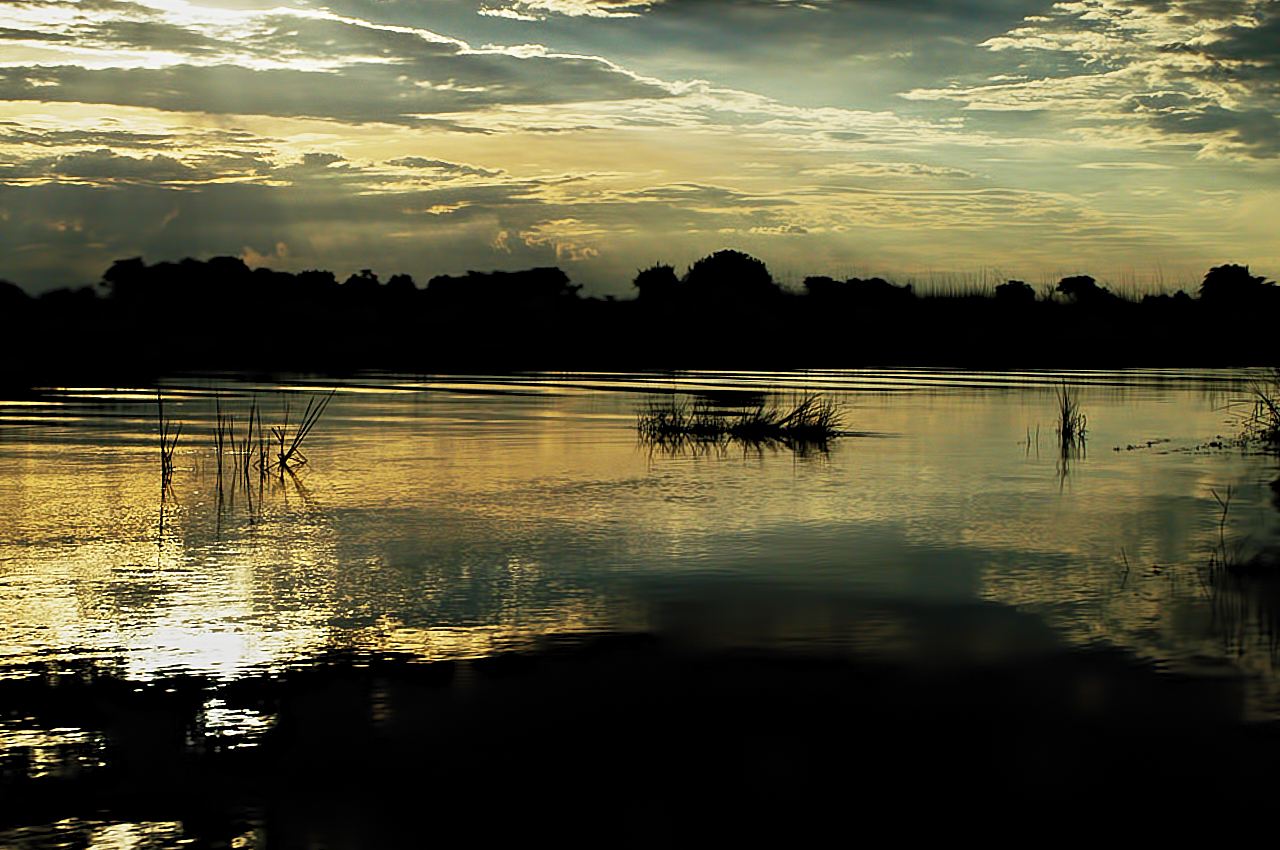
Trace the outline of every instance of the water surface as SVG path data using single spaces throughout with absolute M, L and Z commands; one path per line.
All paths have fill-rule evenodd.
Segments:
M 694 647 L 879 658 L 924 667 L 992 664 L 1072 647 L 1117 646 L 1164 669 L 1241 679 L 1249 718 L 1275 717 L 1275 610 L 1269 589 L 1224 581 L 1214 567 L 1226 552 L 1239 561 L 1277 545 L 1276 461 L 1232 447 L 1231 403 L 1245 396 L 1247 376 L 1232 372 L 976 373 L 854 370 L 833 372 L 476 376 L 367 375 L 355 380 L 255 380 L 236 375 L 188 376 L 163 383 L 164 414 L 181 426 L 171 481 L 162 483 L 155 391 L 133 388 L 51 390 L 36 401 L 0 405 L 0 664 L 16 675 L 32 665 L 91 662 L 138 682 L 193 672 L 226 681 L 289 667 L 333 650 L 406 653 L 421 659 L 475 659 L 503 651 L 532 651 L 565 635 L 646 632 Z M 841 403 L 851 434 L 809 451 L 735 445 L 672 452 L 637 442 L 636 414 L 655 394 L 783 404 L 815 390 Z M 268 429 L 296 424 L 307 402 L 335 389 L 331 403 L 303 446 L 308 462 L 291 475 L 235 475 L 250 454 L 215 449 L 216 412 L 232 416 L 241 436 L 252 406 Z M 1078 396 L 1088 417 L 1087 442 L 1064 454 L 1053 429 L 1064 379 Z M 249 738 L 265 718 L 213 702 L 206 706 L 206 729 Z M 29 729 L 7 720 L 7 747 L 31 746 Z

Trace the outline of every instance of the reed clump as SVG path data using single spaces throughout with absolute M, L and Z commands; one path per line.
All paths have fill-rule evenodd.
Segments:
M 287 402 L 285 408 L 284 425 L 270 429 L 279 447 L 271 466 L 282 474 L 307 463 L 307 459 L 301 450 L 302 444 L 320 419 L 336 392 L 333 390 L 323 397 L 313 397 L 309 399 L 301 420 L 296 423 L 291 434 L 289 428 L 289 414 Z
M 837 404 L 816 394 L 805 394 L 787 409 L 762 403 L 740 410 L 717 408 L 705 400 L 690 401 L 671 397 L 650 400 L 637 417 L 637 432 L 644 443 L 665 448 L 718 445 L 734 442 L 749 446 L 781 445 L 793 448 L 824 447 L 830 439 L 842 435 L 843 413 Z
M 1280 451 L 1280 368 L 1272 368 L 1267 376 L 1254 382 L 1245 403 L 1249 408 L 1240 418 L 1241 438 L 1243 442 L 1256 444 L 1268 451 Z
M 1055 391 L 1058 405 L 1057 430 L 1061 447 L 1065 450 L 1082 446 L 1085 442 L 1087 433 L 1087 418 L 1081 407 L 1078 392 L 1064 381 Z
M 213 438 L 219 487 L 225 475 L 243 485 L 249 485 L 254 472 L 260 480 L 273 473 L 281 474 L 290 473 L 308 462 L 301 447 L 319 421 L 336 392 L 336 389 L 326 395 L 310 398 L 300 420 L 291 424 L 288 401 L 284 405 L 283 423 L 279 426 L 264 427 L 257 399 L 253 399 L 241 427 L 235 415 L 223 410 L 220 397 L 215 394 L 215 427 Z
M 182 427 L 180 422 L 175 428 L 173 421 L 165 417 L 162 394 L 157 391 L 157 403 L 161 460 L 162 481 L 166 486 L 172 478 L 174 467 L 174 456 L 178 439 L 181 433 Z

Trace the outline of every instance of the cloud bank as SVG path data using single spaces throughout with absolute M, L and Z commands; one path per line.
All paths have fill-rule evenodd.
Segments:
M 0 243 L 6 247 L 1 275 L 37 289 L 92 282 L 113 259 L 140 254 L 150 261 L 233 253 L 293 270 L 314 267 L 434 274 L 558 263 L 593 292 L 626 295 L 634 272 L 657 261 L 684 264 L 726 246 L 757 253 L 786 279 L 811 274 L 887 273 L 907 277 L 939 270 L 997 269 L 1019 277 L 1136 267 L 1156 257 L 1165 269 L 1280 259 L 1256 217 L 1276 191 L 1280 3 L 1218 0 L 1083 0 L 1079 2 L 928 0 L 574 0 L 391 2 L 340 0 L 323 9 L 301 3 L 37 0 L 0 6 Z

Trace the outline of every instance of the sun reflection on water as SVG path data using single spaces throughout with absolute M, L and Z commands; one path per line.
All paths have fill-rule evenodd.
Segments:
M 119 658 L 133 677 L 184 668 L 227 677 L 345 645 L 401 649 L 440 657 L 474 655 L 548 634 L 653 626 L 655 605 L 742 580 L 842 598 L 999 603 L 1042 616 L 1069 641 L 1115 640 L 1154 654 L 1194 657 L 1210 649 L 1185 626 L 1206 601 L 1195 576 L 1217 526 L 1210 493 L 1231 483 L 1242 494 L 1234 521 L 1265 532 L 1274 512 L 1266 501 L 1267 464 L 1229 451 L 1197 451 L 1224 429 L 1220 403 L 1233 387 L 1234 375 L 1074 373 L 1090 418 L 1089 449 L 1063 473 L 1051 442 L 1056 375 L 1037 373 L 991 376 L 959 372 L 807 372 L 790 374 L 578 375 L 453 378 L 368 377 L 343 388 L 307 444 L 313 462 L 292 475 L 254 476 L 248 484 L 215 475 L 213 403 L 242 417 L 256 404 L 268 428 L 332 385 L 299 381 L 276 385 L 210 379 L 166 387 L 165 411 L 183 423 L 171 492 L 160 489 L 152 392 L 88 390 L 51 394 L 44 410 L 5 439 L 0 465 L 7 497 L 0 509 L 1 652 L 14 663 L 38 656 Z M 632 427 L 637 407 L 649 392 L 795 391 L 825 389 L 843 399 L 858 437 L 844 438 L 818 457 L 799 459 L 785 452 L 656 456 L 637 444 Z M 833 644 L 840 629 L 785 625 L 795 614 L 774 612 L 760 631 L 782 643 Z

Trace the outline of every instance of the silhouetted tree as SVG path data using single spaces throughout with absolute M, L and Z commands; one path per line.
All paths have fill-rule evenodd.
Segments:
M 0 318 L 9 318 L 28 308 L 32 301 L 28 293 L 18 285 L 6 280 L 0 279 Z
M 405 293 L 415 293 L 418 291 L 413 279 L 409 274 L 394 274 L 388 281 L 386 285 L 389 292 L 404 294 Z
M 671 301 L 677 297 L 680 289 L 680 282 L 673 267 L 669 265 L 654 265 L 637 273 L 632 283 L 638 290 L 638 299 L 648 302 L 661 301 Z
M 95 290 L 90 285 L 78 288 L 60 288 L 45 292 L 39 297 L 38 302 L 43 309 L 56 312 L 62 315 L 84 313 L 92 309 L 98 300 Z
M 1087 275 L 1080 275 L 1062 278 L 1054 290 L 1069 297 L 1073 302 L 1083 305 L 1096 305 L 1117 300 L 1116 296 L 1108 289 L 1098 286 L 1094 278 Z
M 1170 293 L 1148 294 L 1144 295 L 1141 301 L 1142 306 L 1160 309 L 1174 308 L 1185 309 L 1194 303 L 1193 299 L 1183 290 L 1179 290 L 1171 295 Z
M 1231 265 L 1214 267 L 1207 273 L 1200 288 L 1200 300 L 1207 304 L 1234 306 L 1251 306 L 1271 297 L 1275 291 L 1275 285 L 1261 276 L 1255 276 L 1250 273 L 1249 266 Z
M 760 300 L 772 298 L 782 294 L 763 262 L 744 253 L 734 250 L 722 250 L 695 262 L 684 276 L 685 289 L 695 297 L 711 299 Z
M 122 302 L 134 302 L 146 298 L 149 294 L 147 267 L 141 257 L 115 260 L 104 273 L 100 285 L 107 290 L 112 299 Z
M 304 270 L 296 275 L 300 290 L 308 295 L 330 295 L 337 290 L 339 285 L 333 272 L 324 270 Z
M 572 284 L 567 274 L 557 267 L 542 267 L 522 271 L 510 272 L 498 271 L 487 273 L 470 271 L 463 277 L 437 276 L 428 281 L 427 294 L 432 301 L 442 304 L 485 304 L 496 309 L 508 305 L 516 305 L 533 301 L 561 301 L 576 300 L 581 286 Z
M 997 301 L 1003 304 L 1028 303 L 1035 303 L 1036 295 L 1034 289 L 1024 281 L 1011 280 L 1005 283 L 997 285 L 994 293 Z
M 867 306 L 882 307 L 905 304 L 914 301 L 916 297 L 911 284 L 897 286 L 882 278 L 876 277 L 868 279 L 851 278 L 845 283 L 856 302 Z
M 804 279 L 803 284 L 808 296 L 816 300 L 827 301 L 837 299 L 846 294 L 847 288 L 846 283 L 827 276 L 809 276 Z
M 378 276 L 369 269 L 363 269 L 357 274 L 352 274 L 343 283 L 344 291 L 355 294 L 364 295 L 376 292 L 377 288 L 381 285 Z

